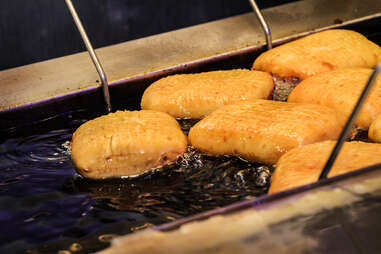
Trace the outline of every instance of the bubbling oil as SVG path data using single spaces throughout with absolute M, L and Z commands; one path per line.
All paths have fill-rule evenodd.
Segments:
M 30 127 L 0 136 L 3 141 L 0 145 L 0 169 L 2 173 L 0 177 L 0 220 L 2 224 L 0 231 L 0 252 L 57 253 L 57 250 L 73 253 L 90 253 L 107 247 L 109 243 L 107 236 L 122 235 L 182 218 L 266 193 L 269 183 L 272 168 L 263 164 L 251 163 L 240 158 L 232 156 L 209 156 L 189 146 L 184 155 L 176 162 L 154 171 L 134 178 L 114 179 L 98 181 L 83 178 L 76 173 L 70 157 L 70 143 L 73 132 L 83 123 L 100 114 L 84 111 L 79 111 L 60 115 L 44 122 L 37 123 Z M 196 120 L 179 120 L 182 130 L 187 133 Z

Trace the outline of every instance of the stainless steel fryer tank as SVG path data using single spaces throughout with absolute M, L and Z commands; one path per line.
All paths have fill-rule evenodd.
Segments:
M 110 93 L 115 108 L 136 108 L 139 102 L 139 98 L 146 87 L 154 81 L 169 74 L 197 72 L 217 69 L 244 68 L 250 67 L 255 57 L 264 51 L 264 37 L 252 13 L 223 20 L 105 48 L 99 50 L 99 57 L 103 59 L 106 71 L 111 77 Z M 1 142 L 19 138 L 19 134 L 37 128 L 42 133 L 50 127 L 44 127 L 44 119 L 50 119 L 57 124 L 64 124 L 84 108 L 96 114 L 102 113 L 103 100 L 97 76 L 91 65 L 86 53 L 84 53 L 0 72 L 0 87 L 3 91 L 0 97 L 0 130 Z M 340 1 L 307 1 L 297 2 L 265 10 L 264 14 L 272 27 L 275 44 L 283 43 L 318 30 L 336 27 L 357 30 L 380 44 L 380 31 L 381 15 L 377 1 L 349 1 L 345 7 Z M 24 199 L 15 193 L 11 198 L 3 199 L 2 209 L 9 207 L 15 210 L 25 206 L 38 211 L 32 216 L 23 218 L 25 223 L 41 220 L 42 225 L 47 222 L 42 219 L 48 216 L 57 217 L 46 227 L 52 229 L 61 227 L 60 218 L 84 217 L 94 206 L 94 199 L 65 185 L 73 182 L 62 182 L 57 178 L 72 177 L 73 171 L 51 175 L 38 184 L 49 186 L 56 184 L 60 190 L 64 189 L 64 194 L 52 194 L 47 206 L 40 210 L 39 193 L 35 196 L 30 192 L 32 198 Z M 76 253 L 86 253 L 104 248 L 117 228 L 120 234 L 129 233 L 130 229 L 123 231 L 123 221 L 130 219 L 119 214 L 117 210 L 102 209 L 102 202 L 96 210 L 108 226 L 99 231 L 82 232 L 79 226 L 64 234 L 57 231 L 57 240 L 48 239 L 44 242 L 44 234 L 39 235 L 36 231 L 23 231 L 28 234 L 36 234 L 36 241 L 23 245 L 32 253 L 56 253 L 61 250 Z M 228 207 L 210 211 L 188 219 L 180 219 L 172 224 L 161 226 L 155 230 L 167 230 L 178 227 L 184 223 L 246 208 L 259 205 L 267 200 L 286 200 L 286 195 L 266 196 Z M 15 183 L 31 184 L 24 175 L 15 175 L 16 178 L 2 179 L 2 190 Z M 67 201 L 66 197 L 76 197 L 86 208 L 76 210 L 74 205 Z M 13 243 L 4 247 L 3 251 L 22 250 L 22 244 Z M 63 143 L 71 138 L 57 132 L 53 136 Z M 26 151 L 29 155 L 40 145 L 45 144 L 43 140 Z M 43 170 L 55 172 L 50 166 L 43 165 Z M 305 189 L 296 189 L 289 192 L 301 193 Z M 107 183 L 103 187 L 97 183 L 96 188 L 107 188 Z M 348 174 L 348 178 L 355 178 L 356 174 Z M 93 225 L 84 219 L 80 223 Z M 12 239 L 13 232 L 9 232 L 8 239 Z M 195 33 L 206 41 L 195 38 Z M 145 228 L 138 224 L 135 230 Z M 370 170 L 363 170 L 363 175 L 368 174 Z M 62 164 L 69 163 L 66 157 Z M 300 19 L 308 20 L 301 24 Z M 67 211 L 57 212 L 70 207 Z M 280 225 L 277 230 L 282 230 Z M 12 170 L 12 164 L 8 168 Z

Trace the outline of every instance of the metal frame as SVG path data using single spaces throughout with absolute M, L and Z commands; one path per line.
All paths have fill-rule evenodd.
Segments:
M 108 85 L 107 77 L 101 64 L 96 54 L 84 28 L 76 10 L 71 0 L 65 0 L 68 8 L 78 29 L 80 34 L 89 54 L 102 82 L 103 94 L 105 100 L 107 113 L 110 113 L 112 109 Z M 259 8 L 255 1 L 256 0 L 249 0 L 250 3 L 260 23 L 266 39 L 267 48 L 270 49 L 272 48 L 272 40 L 271 33 L 270 29 Z
M 243 55 L 253 59 L 258 52 L 263 50 L 266 42 L 261 28 L 253 13 L 245 14 L 144 38 L 97 49 L 97 53 L 107 74 L 113 105 L 121 95 L 120 90 L 127 90 L 133 94 L 135 90 L 130 85 L 132 80 L 136 80 L 167 75 L 171 73 L 190 71 L 213 62 L 218 62 L 233 58 L 239 58 Z M 61 113 L 66 110 L 64 104 L 56 105 L 62 101 L 72 97 L 83 98 L 84 94 L 93 93 L 98 97 L 89 102 L 93 105 L 102 105 L 104 99 L 98 82 L 99 76 L 90 63 L 88 53 L 84 52 L 37 63 L 0 71 L 0 119 L 0 129 L 22 125 L 20 117 L 16 118 L 13 113 L 24 112 L 32 121 L 43 119 L 50 116 L 41 109 L 39 114 L 35 108 L 53 104 L 57 106 L 53 114 Z M 340 28 L 367 21 L 381 18 L 381 6 L 377 4 L 379 0 L 348 0 L 344 6 L 340 0 L 303 0 L 261 10 L 271 26 L 273 44 L 277 45 L 312 33 L 330 28 Z M 379 27 L 378 22 L 371 21 L 374 32 Z M 147 86 L 143 83 L 138 89 Z
M 110 113 L 112 109 L 111 104 L 109 91 L 107 78 L 103 68 L 93 48 L 85 30 L 79 17 L 73 4 L 71 0 L 65 0 L 66 3 L 75 23 L 79 31 L 83 41 L 91 58 L 94 65 L 98 73 L 101 80 L 101 84 L 103 89 L 103 95 L 105 100 L 107 113 Z
M 263 16 L 263 15 L 255 1 L 256 0 L 249 0 L 249 2 L 251 5 L 253 9 L 255 14 L 256 14 L 257 18 L 260 23 L 266 39 L 267 49 L 271 49 L 273 47 L 272 42 L 271 30 Z

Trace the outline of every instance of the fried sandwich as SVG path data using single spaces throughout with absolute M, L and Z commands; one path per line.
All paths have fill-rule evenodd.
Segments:
M 188 137 L 191 145 L 205 152 L 216 155 L 237 155 L 252 161 L 261 162 L 272 164 L 276 163 L 281 155 L 293 148 L 325 140 L 331 140 L 337 138 L 345 122 L 344 118 L 334 110 L 324 106 L 310 104 L 290 103 L 257 99 L 259 100 L 245 101 L 225 106 L 215 111 L 199 122 L 191 128 Z
M 195 74 L 185 74 L 169 76 L 161 79 L 154 83 L 146 89 L 143 95 L 141 103 L 141 108 L 165 112 L 177 118 L 194 118 L 198 119 L 204 117 L 218 108 L 225 105 L 240 101 L 252 99 L 268 99 L 273 90 L 273 81 L 271 75 L 267 73 L 259 71 L 253 71 L 241 69 L 236 70 L 220 71 L 214 71 Z
M 316 33 L 274 48 L 263 53 L 256 59 L 253 65 L 253 70 L 265 71 L 271 73 L 274 77 L 276 81 L 274 95 L 274 99 L 285 101 L 289 93 L 300 81 L 320 73 L 348 67 L 364 67 L 371 68 L 381 61 L 381 47 L 370 41 L 362 35 L 354 31 L 335 29 Z
M 174 161 L 185 152 L 187 145 L 187 140 L 176 120 L 172 117 L 165 113 L 146 110 L 140 111 L 120 111 L 103 116 L 87 122 L 79 127 L 73 135 L 72 142 L 72 159 L 78 172 L 82 175 L 89 178 L 98 179 L 113 177 L 131 176 L 138 175 L 153 169 L 170 163 Z
M 335 141 L 325 141 L 293 149 L 288 152 L 281 157 L 278 162 L 274 173 L 272 177 L 269 192 L 270 194 L 310 183 L 316 182 L 335 144 Z M 328 176 L 331 177 L 378 163 L 381 163 L 381 144 L 369 143 L 357 141 L 353 141 L 351 142 L 345 142 Z
M 326 106 L 336 110 L 346 117 L 349 117 L 373 69 L 365 68 L 345 68 L 316 75 L 301 82 L 290 94 L 288 100 L 289 102 L 308 103 L 312 103 Z M 359 114 L 355 123 L 356 126 L 362 129 L 367 130 L 372 122 L 381 112 L 381 78 L 378 78 Z

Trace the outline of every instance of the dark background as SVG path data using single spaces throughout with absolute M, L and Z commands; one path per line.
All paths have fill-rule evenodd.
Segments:
M 252 11 L 250 4 L 247 0 L 72 0 L 75 6 L 91 40 L 95 48 L 144 37 L 202 23 Z M 0 70 L 24 65 L 79 52 L 85 49 L 64 0 L 0 0 Z M 261 9 L 291 1 L 293 0 L 263 0 L 257 2 Z

